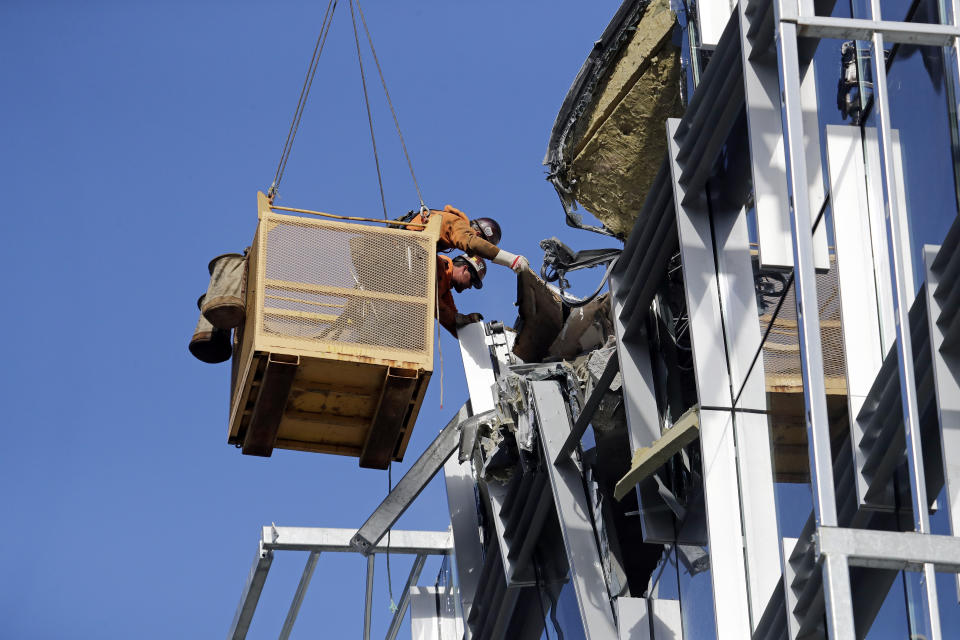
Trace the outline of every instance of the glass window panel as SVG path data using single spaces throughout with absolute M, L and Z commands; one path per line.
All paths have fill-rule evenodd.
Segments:
M 948 638 L 960 629 L 960 605 L 958 599 L 957 578 L 956 574 L 937 573 L 936 578 L 941 628 L 943 637 Z
M 865 626 L 869 625 L 865 639 L 870 640 L 897 640 L 910 638 L 907 611 L 905 606 L 903 572 L 897 572 L 895 579 L 887 591 L 880 608 L 874 617 L 869 617 L 869 612 L 862 607 L 857 611 L 858 615 L 856 621 L 858 632 L 862 632 Z M 863 569 L 854 569 L 851 573 L 852 579 L 887 586 L 891 572 L 882 572 L 877 570 Z
M 681 611 L 684 633 L 684 637 L 701 639 L 715 639 L 716 635 L 713 593 L 711 582 L 711 574 L 709 570 L 693 574 L 681 563 L 679 576 Z
M 899 156 L 903 169 L 903 185 L 914 286 L 918 287 L 924 279 L 922 253 L 923 244 L 940 244 L 957 215 L 956 167 L 954 162 L 956 143 L 956 120 L 950 116 L 948 105 L 951 89 L 946 80 L 946 62 L 943 48 L 894 45 L 889 47 L 887 66 L 891 127 L 899 142 Z M 876 126 L 876 110 L 870 107 L 865 125 L 871 128 Z
M 924 574 L 919 572 L 911 572 L 901 572 L 905 586 L 908 617 L 911 638 L 931 638 L 931 632 L 929 621 L 929 608 L 926 597 L 926 583 Z

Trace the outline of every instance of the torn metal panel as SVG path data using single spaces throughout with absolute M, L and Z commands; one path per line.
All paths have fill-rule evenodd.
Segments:
M 517 303 L 518 307 L 517 334 L 513 348 L 513 354 L 525 362 L 534 363 L 550 360 L 570 359 L 602 346 L 613 333 L 610 311 L 609 295 L 605 294 L 594 299 L 582 306 L 571 309 L 564 307 L 559 294 L 554 288 L 531 271 L 524 271 L 518 278 Z
M 562 328 L 564 321 L 562 303 L 558 294 L 534 273 L 528 270 L 522 272 L 517 279 L 517 301 L 519 317 L 516 326 L 518 333 L 513 349 L 514 354 L 526 362 L 540 362 L 546 357 L 549 347 Z

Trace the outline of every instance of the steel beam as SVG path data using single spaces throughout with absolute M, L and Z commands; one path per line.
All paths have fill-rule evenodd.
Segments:
M 373 586 L 375 559 L 374 555 L 367 556 L 365 599 L 364 614 L 363 640 L 369 640 L 371 632 L 372 612 Z
M 914 529 L 920 533 L 930 533 L 928 502 L 920 429 L 918 403 L 909 315 L 910 302 L 914 297 L 913 279 L 906 265 L 911 251 L 904 246 L 909 236 L 903 204 L 898 197 L 896 165 L 892 155 L 892 139 L 884 46 L 886 32 L 873 26 L 871 42 L 871 59 L 874 95 L 874 105 L 879 143 L 887 241 L 893 264 L 892 277 L 894 310 L 896 321 L 898 367 L 914 523 Z M 927 625 L 931 640 L 940 640 L 941 636 L 936 578 L 932 565 L 923 566 L 925 590 Z M 869 18 L 876 19 L 881 16 L 880 0 L 870 0 L 868 4 Z M 910 23 L 911 37 L 917 36 L 917 30 L 937 26 Z M 942 27 L 953 31 L 953 39 L 942 42 L 946 45 L 955 44 L 960 31 L 955 27 Z M 905 42 L 926 43 L 930 41 L 909 40 Z M 902 34 L 890 33 L 892 39 Z
M 821 567 L 824 596 L 826 600 L 825 614 L 829 638 L 836 640 L 843 640 L 856 638 L 852 594 L 850 582 L 849 568 L 846 556 L 830 554 L 824 558 Z
M 609 357 L 604 370 L 586 402 L 572 430 L 560 449 L 557 459 L 553 460 L 554 464 L 568 455 L 578 446 L 604 395 L 609 388 L 619 370 L 618 358 L 615 352 Z
M 556 464 L 546 464 L 569 565 L 571 580 L 573 584 L 586 639 L 591 640 L 615 638 L 617 631 L 592 522 L 589 517 L 591 509 L 584 491 L 582 476 L 574 460 L 569 457 Z M 571 422 L 566 403 L 556 381 L 532 381 L 530 387 L 545 455 L 548 460 L 553 460 L 570 432 Z
M 273 559 L 273 553 L 261 543 L 241 595 L 239 604 L 227 636 L 228 640 L 243 640 L 247 634 Z
M 820 332 L 812 240 L 812 224 L 810 203 L 807 190 L 808 180 L 803 144 L 803 115 L 801 102 L 800 69 L 797 45 L 796 24 L 783 21 L 781 0 L 773 0 L 777 14 L 777 43 L 782 113 L 790 203 L 798 328 L 814 509 L 817 522 L 829 526 L 837 525 L 837 514 L 824 379 L 822 347 Z
M 901 22 L 878 20 L 855 19 L 814 16 L 802 16 L 792 20 L 796 25 L 798 36 L 825 39 L 853 40 L 868 41 L 875 34 L 880 34 L 886 41 L 906 44 L 936 46 L 950 46 L 954 44 L 954 39 L 960 36 L 960 28 L 950 25 L 931 24 L 916 22 Z
M 919 571 L 924 566 L 934 566 L 938 572 L 960 573 L 960 538 L 953 536 L 904 532 L 828 527 L 819 527 L 814 537 L 816 554 L 823 557 L 845 556 L 851 566 L 912 571 Z
M 496 381 L 490 350 L 484 323 L 472 323 L 458 329 L 458 338 L 471 404 L 470 408 L 473 415 L 494 409 L 495 403 L 492 387 Z
M 267 550 L 290 550 L 332 552 L 357 552 L 351 543 L 351 538 L 355 532 L 353 529 L 340 528 L 292 527 L 265 526 L 262 530 L 262 547 Z M 446 555 L 452 551 L 452 539 L 449 531 L 441 531 L 392 530 L 389 552 L 393 554 L 405 554 Z M 387 552 L 387 546 L 378 544 L 369 551 L 374 554 Z
M 470 460 L 460 463 L 456 456 L 450 456 L 444 467 L 447 499 L 451 522 L 453 539 L 456 551 L 454 555 L 459 583 L 459 592 L 464 620 L 468 619 L 477 590 L 483 563 L 483 549 L 480 534 L 480 527 L 476 504 L 476 487 L 472 472 L 472 464 Z
M 423 490 L 459 446 L 460 429 L 467 416 L 467 406 L 464 405 L 442 430 L 352 538 L 351 544 L 356 551 L 366 554 L 377 544 Z
M 288 640 L 301 607 L 305 595 L 313 576 L 320 552 L 315 551 L 310 553 L 295 593 L 279 636 L 277 640 Z
M 760 262 L 762 266 L 790 268 L 794 265 L 791 240 L 789 207 L 785 206 L 788 190 L 776 59 L 766 54 L 769 43 L 761 25 L 766 14 L 761 11 L 749 11 L 746 0 L 738 5 L 740 28 L 741 56 L 750 151 L 749 155 L 752 175 Z M 820 269 L 830 269 L 826 227 L 822 226 L 814 232 L 815 266 Z M 811 101 L 808 94 L 815 81 L 812 64 L 808 69 L 801 87 L 805 111 L 811 111 L 811 102 L 814 121 L 816 117 L 815 95 Z M 811 170 L 808 185 L 809 202 L 819 205 L 823 198 L 822 180 L 818 173 Z M 819 162 L 819 137 L 807 136 L 807 162 Z
M 418 580 L 426 560 L 426 555 L 418 555 L 415 559 L 395 612 L 386 636 L 386 640 L 395 640 L 410 602 L 410 593 L 412 588 L 416 586 Z
M 710 217 L 704 192 L 689 193 L 679 181 L 681 172 L 676 137 L 679 121 L 671 118 L 667 123 L 668 151 L 672 174 L 689 324 L 694 370 L 700 404 L 700 437 L 703 454 L 703 481 L 711 564 L 711 579 L 715 602 L 717 638 L 749 637 L 751 626 L 744 548 L 731 386 L 723 330 L 724 321 L 721 306 Z

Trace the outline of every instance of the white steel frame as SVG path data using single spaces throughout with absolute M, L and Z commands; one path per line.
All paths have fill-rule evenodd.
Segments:
M 351 542 L 355 529 L 264 526 L 262 530 L 256 557 L 241 595 L 240 602 L 227 636 L 231 640 L 242 640 L 246 637 L 269 571 L 275 551 L 309 551 L 309 556 L 279 637 L 289 637 L 321 552 L 358 553 Z M 391 532 L 389 553 L 395 555 L 415 555 L 415 560 L 387 634 L 388 640 L 395 638 L 409 604 L 410 589 L 415 586 L 427 557 L 436 555 L 445 556 L 454 552 L 451 532 L 395 530 Z M 369 549 L 367 556 L 363 639 L 369 640 L 371 629 L 373 574 L 375 555 L 388 552 L 386 543 Z
M 774 0 L 777 50 L 780 73 L 781 109 L 788 167 L 788 195 L 792 213 L 796 295 L 800 333 L 800 346 L 815 513 L 818 529 L 838 526 L 823 382 L 823 364 L 817 313 L 804 313 L 804 309 L 817 309 L 810 229 L 810 206 L 804 186 L 808 184 L 803 145 L 803 129 L 797 37 L 862 39 L 871 41 L 875 107 L 878 132 L 887 244 L 893 259 L 892 279 L 898 365 L 915 529 L 919 535 L 929 535 L 929 518 L 921 447 L 909 317 L 909 303 L 913 286 L 905 270 L 904 239 L 907 234 L 896 191 L 884 49 L 884 41 L 950 46 L 952 54 L 952 84 L 957 87 L 958 55 L 960 51 L 960 29 L 957 24 L 960 1 L 951 0 L 951 25 L 937 25 L 881 21 L 879 0 L 868 2 L 869 20 L 810 16 L 793 0 Z M 823 553 L 821 559 L 828 630 L 832 638 L 855 637 L 848 567 L 851 554 Z M 933 640 L 941 639 L 934 564 L 924 563 L 926 625 Z M 894 559 L 904 552 L 892 549 Z

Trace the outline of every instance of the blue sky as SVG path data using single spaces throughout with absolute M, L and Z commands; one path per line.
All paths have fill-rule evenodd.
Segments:
M 360 469 L 355 459 L 280 451 L 268 459 L 245 457 L 226 443 L 227 365 L 202 365 L 186 351 L 210 257 L 249 245 L 255 224 L 255 194 L 272 180 L 326 2 L 5 1 L 0 8 L 0 171 L 9 222 L 0 259 L 5 277 L 3 394 L 5 443 L 0 452 L 0 478 L 5 486 L 0 537 L 6 556 L 0 590 L 0 638 L 210 638 L 226 634 L 263 525 L 357 527 L 386 494 L 387 473 Z M 365 9 L 426 200 L 435 207 L 451 202 L 473 215 L 491 215 L 502 221 L 505 248 L 540 261 L 539 239 L 556 234 L 577 249 L 617 244 L 564 226 L 560 204 L 541 167 L 551 125 L 570 83 L 620 2 L 368 2 Z M 381 215 L 346 1 L 341 1 L 281 189 L 281 204 L 356 215 Z M 364 561 L 357 556 L 322 556 L 293 637 L 358 637 L 362 626 Z M 455 342 L 443 336 L 445 408 L 439 408 L 439 376 L 435 375 L 405 462 L 394 469 L 396 480 L 467 396 Z M 417 203 L 382 94 L 370 78 L 388 205 L 399 216 Z M 307 554 L 278 553 L 250 638 L 276 637 Z M 494 267 L 483 290 L 460 295 L 459 308 L 512 322 L 515 285 L 511 272 Z M 435 482 L 400 522 L 402 528 L 446 529 L 447 517 L 442 486 Z M 377 564 L 374 636 L 383 635 L 389 619 L 385 566 Z M 393 561 L 394 588 L 399 593 L 410 563 Z M 438 567 L 431 562 L 421 580 L 432 583 Z M 582 279 L 586 292 L 600 273 Z

